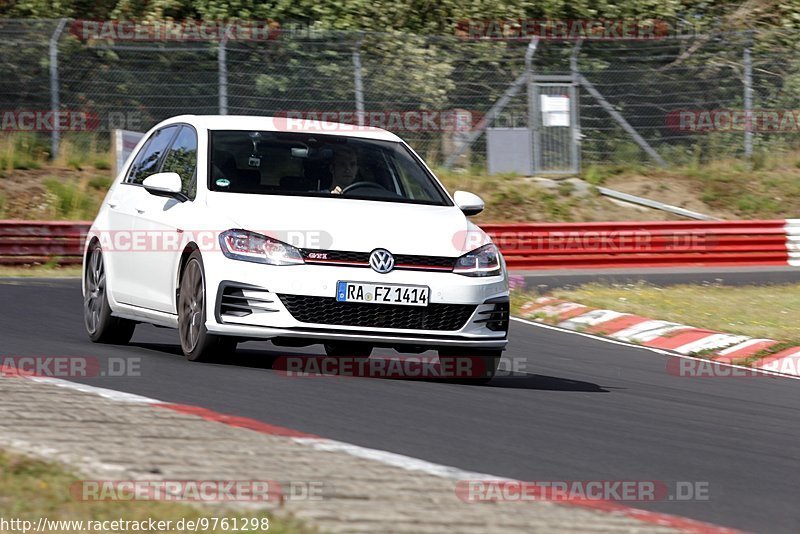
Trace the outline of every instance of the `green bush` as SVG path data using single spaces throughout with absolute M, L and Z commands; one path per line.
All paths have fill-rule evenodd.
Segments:
M 751 213 L 768 214 L 777 213 L 781 207 L 779 205 L 774 199 L 762 196 L 759 196 L 748 193 L 740 196 L 736 203 L 737 209 L 744 213 Z
M 111 170 L 111 165 L 110 161 L 106 158 L 97 158 L 93 163 L 94 168 L 98 170 Z
M 94 217 L 99 207 L 100 200 L 94 195 L 87 192 L 85 187 L 81 187 L 72 182 L 61 182 L 55 179 L 49 179 L 45 181 L 45 186 L 49 193 L 54 196 L 54 208 L 56 217 L 63 219 L 90 219 Z
M 23 133 L 19 133 L 6 138 L 5 155 L 2 162 L 2 167 L 8 170 L 14 169 L 19 170 L 39 169 L 48 157 L 48 147 L 45 139 L 34 134 Z
M 106 191 L 110 188 L 112 181 L 111 177 L 101 176 L 96 176 L 89 180 L 88 185 L 91 189 L 102 191 Z

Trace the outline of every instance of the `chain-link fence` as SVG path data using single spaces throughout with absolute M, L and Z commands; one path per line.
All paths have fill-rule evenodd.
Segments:
M 569 135 L 539 133 L 539 159 L 562 148 L 584 164 L 650 162 L 664 166 L 794 147 L 799 142 L 796 109 L 800 109 L 800 35 L 756 32 L 666 37 L 655 40 L 551 41 L 507 40 L 472 40 L 457 37 L 364 33 L 277 33 L 255 39 L 203 39 L 177 40 L 96 35 L 87 37 L 79 20 L 0 20 L 0 131 L 49 128 L 23 126 L 21 112 L 53 111 L 82 113 L 90 117 L 88 129 L 103 132 L 116 128 L 144 131 L 164 118 L 180 114 L 290 114 L 307 119 L 324 118 L 382 126 L 399 134 L 433 163 L 486 165 L 486 128 L 541 129 L 564 127 L 565 123 L 544 121 L 534 114 L 547 112 L 538 98 L 553 94 L 553 88 L 533 91 L 530 84 L 546 86 L 554 80 L 574 89 L 574 112 L 569 116 Z M 49 132 L 55 147 L 64 129 L 82 129 L 66 127 Z M 553 139 L 566 146 L 542 147 Z

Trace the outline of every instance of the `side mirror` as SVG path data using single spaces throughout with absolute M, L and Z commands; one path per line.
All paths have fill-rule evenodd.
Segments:
M 174 172 L 164 172 L 154 174 L 146 178 L 142 184 L 147 192 L 156 196 L 160 196 L 174 198 L 182 202 L 188 200 L 188 197 L 182 193 L 182 182 L 180 176 Z
M 484 201 L 478 196 L 473 193 L 465 191 L 456 191 L 453 198 L 456 204 L 466 216 L 476 215 L 483 211 L 485 206 Z

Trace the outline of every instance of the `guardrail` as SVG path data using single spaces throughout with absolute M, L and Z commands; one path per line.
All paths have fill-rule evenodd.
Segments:
M 800 265 L 800 219 L 778 220 L 742 221 L 611 222 L 583 223 L 487 224 L 482 225 L 502 250 L 510 270 L 638 267 Z M 0 221 L 0 265 L 51 263 L 66 265 L 80 263 L 83 241 L 90 223 L 79 221 Z
M 61 265 L 80 264 L 84 238 L 90 226 L 90 222 L 76 221 L 15 221 L 1 220 L 0 225 L 0 265 L 11 265 L 54 263 Z
M 759 220 L 751 221 L 601 222 L 596 223 L 490 224 L 482 225 L 501 249 L 510 269 L 609 268 L 624 267 L 725 266 L 790 265 L 791 245 L 800 248 L 800 238 L 792 243 L 792 234 L 800 225 L 793 220 Z

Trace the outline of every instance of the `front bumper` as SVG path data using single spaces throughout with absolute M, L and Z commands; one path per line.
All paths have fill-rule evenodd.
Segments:
M 313 265 L 284 266 L 280 267 L 230 260 L 218 253 L 204 256 L 208 308 L 206 325 L 209 333 L 256 339 L 280 338 L 305 341 L 310 344 L 334 341 L 354 341 L 367 342 L 376 346 L 413 346 L 421 348 L 452 347 L 468 347 L 484 349 L 503 349 L 507 343 L 508 292 L 506 276 L 475 278 L 449 273 L 418 271 L 395 271 L 382 275 L 368 268 Z M 334 303 L 337 281 L 354 281 L 393 284 L 424 285 L 431 287 L 429 309 L 438 309 L 439 318 L 429 320 L 428 312 L 415 307 L 408 307 L 408 314 L 416 314 L 416 321 L 403 316 L 403 310 L 394 309 L 396 320 L 382 316 L 382 327 L 372 326 L 368 317 L 357 320 L 345 319 L 352 324 L 342 324 L 340 319 L 327 317 L 320 322 L 311 322 L 308 314 L 298 314 L 296 307 L 287 306 L 287 295 L 299 295 L 332 306 L 359 306 L 354 304 Z M 378 312 L 384 304 L 368 304 L 368 310 Z M 447 317 L 448 311 L 458 309 L 459 317 Z M 394 324 L 415 325 L 420 328 L 397 328 Z M 503 309 L 505 322 L 501 321 Z

